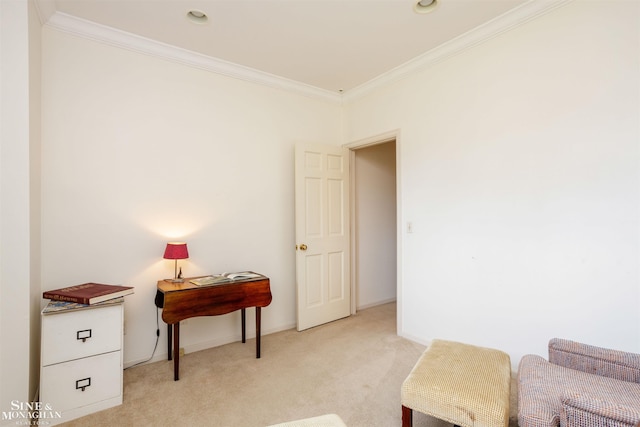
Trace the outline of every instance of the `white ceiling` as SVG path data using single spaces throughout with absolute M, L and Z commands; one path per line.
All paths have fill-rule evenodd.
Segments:
M 440 0 L 437 8 L 429 14 L 418 14 L 413 11 L 414 0 L 39 0 L 40 9 L 45 11 L 44 21 L 53 13 L 66 14 L 177 47 L 333 92 L 346 91 L 364 84 L 498 17 L 535 0 Z M 202 10 L 209 16 L 206 24 L 195 24 L 185 16 L 190 9 Z

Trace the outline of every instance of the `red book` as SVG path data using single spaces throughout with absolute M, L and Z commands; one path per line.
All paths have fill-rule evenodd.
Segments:
M 59 301 L 66 301 L 89 305 L 120 297 L 134 293 L 133 287 L 114 285 L 91 283 L 84 284 L 58 289 L 43 292 L 43 298 Z

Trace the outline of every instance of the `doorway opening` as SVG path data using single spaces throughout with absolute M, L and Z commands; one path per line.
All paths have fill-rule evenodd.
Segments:
M 398 246 L 397 231 L 397 192 L 396 141 L 395 137 L 362 145 L 351 145 L 352 207 L 352 312 L 397 300 L 397 250 Z

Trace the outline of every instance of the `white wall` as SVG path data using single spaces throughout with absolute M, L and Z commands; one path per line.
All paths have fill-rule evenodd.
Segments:
M 41 218 L 41 81 L 41 58 L 42 32 L 38 13 L 33 0 L 29 0 L 29 112 L 29 205 L 29 224 L 30 252 L 29 257 L 30 267 L 29 271 L 30 277 L 29 307 L 30 317 L 30 378 L 29 383 L 30 397 L 34 397 L 39 387 L 40 355 L 40 313 L 42 296 L 41 287 L 41 259 L 40 255 L 41 243 L 41 234 L 40 230 Z
M 357 283 L 356 288 L 357 308 L 361 309 L 395 300 L 396 296 L 397 261 L 396 181 L 396 142 L 389 142 L 355 150 L 355 187 L 354 202 L 355 212 Z
M 38 188 L 31 183 L 38 180 L 38 174 L 32 167 L 40 141 L 39 102 L 39 63 L 40 33 L 35 10 L 32 3 L 25 1 L 1 1 L 0 6 L 0 140 L 0 336 L 2 340 L 0 347 L 0 410 L 4 413 L 12 410 L 11 401 L 29 402 L 37 388 L 39 353 L 37 327 L 39 303 L 33 304 L 35 295 L 41 290 L 38 281 L 39 264 L 33 262 L 32 256 L 38 252 Z M 14 425 L 19 420 L 3 417 L 1 424 Z
M 402 223 L 413 222 L 414 234 L 402 234 L 401 334 L 423 342 L 436 338 L 456 340 L 503 349 L 511 355 L 514 367 L 524 353 L 546 354 L 547 339 L 558 336 L 625 350 L 640 352 L 640 262 L 639 74 L 639 3 L 626 1 L 575 1 L 555 11 L 345 105 L 346 140 L 355 141 L 400 128 L 402 135 L 400 169 Z
M 295 327 L 295 269 L 293 156 L 295 142 L 340 143 L 341 121 L 339 105 L 248 83 L 84 39 L 45 27 L 43 32 L 42 271 L 44 290 L 91 281 L 135 286 L 135 294 L 125 299 L 125 366 L 149 358 L 155 343 L 156 311 L 153 303 L 158 279 L 173 277 L 173 262 L 161 259 L 166 242 L 177 239 L 187 241 L 191 259 L 179 262 L 186 276 L 251 269 L 270 276 L 274 302 L 262 311 L 263 333 Z M 181 330 L 181 343 L 187 352 L 240 339 L 240 312 L 224 316 L 189 319 Z M 166 329 L 160 319 L 162 336 L 155 360 L 166 358 Z M 253 310 L 248 310 L 248 336 L 254 335 Z M 269 353 L 267 340 L 263 341 L 263 354 Z
M 365 139 L 397 129 L 402 130 L 400 222 L 413 221 L 414 234 L 401 236 L 401 334 L 425 342 L 433 338 L 455 339 L 505 349 L 516 363 L 524 352 L 544 353 L 547 339 L 557 335 L 639 352 L 640 348 L 639 280 L 638 65 L 638 4 L 629 1 L 577 1 L 366 97 L 346 104 L 344 119 L 336 105 L 246 83 L 82 39 L 47 28 L 43 32 L 42 263 L 43 290 L 91 280 L 134 285 L 137 293 L 126 298 L 125 364 L 149 358 L 155 339 L 155 309 L 152 303 L 157 279 L 173 275 L 172 262 L 160 259 L 166 240 L 187 240 L 192 258 L 180 264 L 187 275 L 252 268 L 272 277 L 273 304 L 262 312 L 265 332 L 294 326 L 293 145 L 298 141 L 338 143 Z M 183 329 L 182 343 L 189 351 L 239 338 L 239 316 L 191 319 Z M 161 326 L 162 336 L 156 359 L 165 357 L 165 328 Z

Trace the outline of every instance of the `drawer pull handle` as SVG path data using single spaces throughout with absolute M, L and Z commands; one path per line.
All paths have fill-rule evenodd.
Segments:
M 91 384 L 91 379 L 89 376 L 88 378 L 82 379 L 76 381 L 76 389 L 80 389 L 84 392 L 86 387 L 89 387 Z
M 90 329 L 85 330 L 77 331 L 77 340 L 81 340 L 85 343 L 87 339 L 92 337 L 92 330 Z

